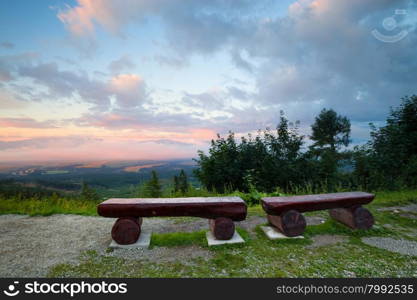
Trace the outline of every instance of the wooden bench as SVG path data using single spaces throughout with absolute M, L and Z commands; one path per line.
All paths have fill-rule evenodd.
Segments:
M 373 194 L 361 192 L 348 192 L 344 193 L 336 193 L 311 195 L 280 197 L 268 197 L 262 199 L 262 207 L 267 214 L 268 222 L 284 234 L 288 236 L 295 236 L 300 235 L 304 232 L 306 225 L 305 219 L 301 213 L 311 211 L 324 210 L 329 209 L 330 216 L 336 220 L 354 229 L 369 229 L 375 223 L 372 214 L 366 209 L 361 206 L 371 202 L 374 198 Z
M 193 198 L 113 198 L 105 201 L 98 205 L 97 210 L 100 216 L 107 217 L 118 218 L 113 227 L 111 233 L 113 240 L 122 245 L 131 244 L 136 242 L 140 236 L 142 220 L 143 217 L 167 217 L 186 216 L 206 218 L 209 219 L 209 226 L 215 237 L 220 240 L 227 240 L 232 238 L 235 230 L 234 221 L 241 221 L 246 218 L 247 210 L 245 202 L 240 197 L 195 197 Z

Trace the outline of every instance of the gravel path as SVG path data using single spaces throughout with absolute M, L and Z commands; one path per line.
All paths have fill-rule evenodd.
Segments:
M 338 243 L 342 243 L 348 241 L 348 237 L 340 235 L 334 235 L 324 234 L 322 235 L 317 235 L 312 237 L 313 243 L 310 245 L 306 247 L 309 248 L 315 248 L 325 246 L 333 245 Z
M 362 242 L 366 244 L 393 252 L 399 253 L 405 255 L 417 256 L 417 242 L 406 240 L 398 240 L 390 238 L 374 237 L 365 237 L 367 238 L 362 238 Z
M 100 255 L 121 257 L 127 259 L 143 259 L 162 262 L 178 260 L 183 263 L 192 263 L 192 258 L 202 257 L 208 259 L 213 254 L 208 250 L 197 246 L 171 247 L 158 247 L 150 250 L 146 249 L 116 249 L 111 252 L 105 252 L 111 241 L 110 231 L 115 220 L 110 218 L 69 215 L 60 215 L 32 217 L 18 215 L 0 215 L 0 277 L 39 277 L 46 276 L 50 267 L 62 263 L 77 263 L 80 254 L 87 250 L 96 250 Z M 142 226 L 143 230 L 151 231 L 155 233 L 182 232 L 189 232 L 208 229 L 207 220 L 199 218 L 145 218 Z M 244 221 L 236 224 L 250 231 L 254 230 L 252 226 L 265 221 L 265 218 L 251 217 Z
M 381 211 L 390 211 L 397 212 L 401 211 L 406 212 L 417 213 L 417 204 L 408 204 L 410 205 L 402 206 L 395 206 L 379 208 L 376 210 Z

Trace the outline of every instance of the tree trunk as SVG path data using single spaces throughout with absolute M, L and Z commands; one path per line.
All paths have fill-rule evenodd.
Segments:
M 290 210 L 285 212 L 278 216 L 270 215 L 268 213 L 267 218 L 269 223 L 275 227 L 285 235 L 291 237 L 302 235 L 306 227 L 306 222 L 304 216 L 296 210 Z
M 141 230 L 142 218 L 124 217 L 118 219 L 113 226 L 111 233 L 113 240 L 117 242 L 118 244 L 123 245 L 131 244 L 135 243 L 138 239 L 140 235 Z
M 233 221 L 229 218 L 219 217 L 221 218 L 211 219 L 209 221 L 209 226 L 211 231 L 217 240 L 228 240 L 232 238 L 234 234 L 235 230 L 235 226 Z
M 329 213 L 332 218 L 344 224 L 353 229 L 368 229 L 372 227 L 374 223 L 374 219 L 371 213 L 367 209 L 360 206 L 356 206 L 348 208 L 338 208 L 329 210 Z

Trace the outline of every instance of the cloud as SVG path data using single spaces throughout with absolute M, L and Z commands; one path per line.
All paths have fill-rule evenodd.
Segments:
M 93 105 L 93 110 L 98 111 L 106 111 L 112 108 L 112 100 L 113 96 L 115 100 L 114 104 L 124 108 L 135 107 L 142 104 L 146 101 L 148 96 L 146 84 L 143 78 L 135 74 L 119 74 L 107 79 L 96 79 L 81 71 L 77 72 L 61 69 L 56 62 L 44 63 L 40 62 L 35 64 L 10 64 L 6 70 L 12 72 L 17 76 L 31 79 L 36 86 L 41 87 L 41 89 L 35 89 L 29 85 L 15 82 L 14 87 L 20 91 L 20 97 L 28 101 L 41 101 L 44 99 L 50 99 L 55 100 L 79 97 L 85 102 Z M 10 74 L 10 81 L 13 79 Z
M 154 56 L 158 62 L 176 67 L 183 66 L 194 54 L 206 56 L 219 52 L 228 53 L 233 64 L 253 77 L 258 93 L 249 97 L 265 107 L 280 107 L 285 110 L 297 111 L 302 115 L 307 113 L 303 108 L 312 107 L 331 107 L 359 122 L 367 118 L 382 120 L 386 115 L 387 107 L 398 104 L 400 97 L 415 92 L 415 79 L 417 75 L 417 61 L 414 54 L 417 44 L 415 15 L 417 11 L 414 1 L 404 0 L 397 1 L 383 0 L 300 0 L 290 4 L 286 15 L 274 14 L 274 2 L 268 1 L 221 0 L 207 1 L 130 1 L 123 5 L 116 6 L 112 1 L 80 1 L 77 6 L 67 8 L 60 16 L 67 16 L 71 31 L 77 34 L 80 28 L 89 33 L 94 32 L 96 24 L 109 31 L 118 34 L 129 23 L 142 21 L 151 16 L 157 16 L 162 24 L 166 52 Z M 408 34 L 403 40 L 393 44 L 382 43 L 370 33 L 375 29 L 383 31 L 382 24 L 384 18 L 394 15 L 397 8 L 407 9 L 407 16 L 396 16 L 398 23 L 397 31 L 407 30 Z M 206 102 L 197 100 L 196 96 L 184 96 L 184 102 L 200 104 Z M 228 102 L 224 99 L 215 102 Z
M 178 69 L 181 68 L 182 68 L 188 65 L 186 60 L 183 58 L 179 58 L 172 55 L 155 55 L 154 58 L 155 61 L 162 65 L 167 65 Z
M 30 118 L 0 118 L 0 126 L 3 127 L 25 128 L 56 128 L 57 126 L 55 125 L 53 121 L 38 121 L 34 119 Z
M 203 108 L 207 110 L 220 110 L 224 108 L 225 104 L 225 100 L 227 100 L 227 94 L 220 91 L 212 90 L 214 91 L 209 91 L 201 93 L 195 94 L 184 92 L 184 95 L 182 99 L 182 103 L 189 106 Z
M 152 143 L 162 145 L 171 145 L 188 146 L 195 146 L 191 143 L 190 143 L 179 141 L 168 139 L 159 139 L 155 140 L 149 140 L 137 142 L 142 144 L 145 143 Z
M 10 42 L 4 41 L 5 42 L 0 42 L 0 47 L 7 49 L 13 49 L 15 45 L 14 44 Z
M 235 44 L 246 51 L 250 59 L 263 61 L 256 70 L 255 78 L 258 94 L 256 98 L 259 104 L 266 106 L 279 106 L 296 118 L 307 117 L 304 121 L 310 122 L 318 108 L 331 107 L 355 121 L 374 120 L 381 120 L 385 118 L 389 106 L 398 104 L 403 95 L 415 93 L 413 78 L 417 78 L 417 61 L 411 50 L 417 46 L 416 32 L 404 25 L 397 31 L 406 28 L 410 30 L 406 38 L 395 44 L 386 44 L 374 38 L 370 32 L 375 28 L 381 29 L 381 24 L 385 17 L 392 16 L 396 8 L 407 8 L 410 13 L 417 8 L 410 6 L 410 1 L 331 1 L 325 0 L 309 1 L 297 1 L 289 7 L 288 16 L 269 19 L 265 22 L 259 22 L 250 38 L 239 40 Z
M 146 86 L 143 79 L 137 75 L 133 74 L 121 74 L 113 77 L 110 81 L 109 86 L 109 90 L 116 96 L 118 105 L 121 107 L 128 107 L 130 108 L 135 107 L 145 101 L 146 97 Z
M 134 1 L 124 1 L 123 5 L 117 2 L 106 0 L 77 0 L 77 5 L 73 7 L 68 6 L 63 10 L 59 11 L 58 16 L 59 20 L 75 35 L 82 36 L 90 35 L 94 34 L 96 23 L 105 29 L 115 34 L 121 34 L 121 27 L 129 22 L 142 16 L 160 5 L 169 4 L 176 1 L 155 0 L 153 1 L 140 0 Z
M 38 53 L 32 52 L 25 52 L 20 54 L 6 55 L 0 56 L 0 82 L 3 81 L 5 82 L 13 80 L 15 76 L 14 76 L 17 71 L 19 67 L 24 66 L 30 65 L 39 57 Z
M 15 109 L 19 109 L 23 108 L 27 106 L 27 103 L 23 101 L 21 101 L 17 99 L 9 92 L 5 90 L 0 90 L 0 109 L 7 110 Z
M 65 24 L 73 34 L 78 35 L 82 35 L 91 34 L 94 32 L 94 28 L 93 19 L 95 15 L 95 12 L 100 12 L 94 7 L 94 3 L 101 3 L 101 1 L 88 1 L 78 0 L 79 6 L 73 8 L 69 8 L 64 12 L 59 12 L 57 16 L 61 22 Z
M 108 67 L 108 68 L 112 74 L 118 74 L 122 72 L 123 71 L 127 71 L 131 70 L 136 67 L 136 64 L 131 60 L 129 56 L 125 55 L 118 59 L 111 62 Z
M 76 147 L 89 142 L 94 141 L 100 141 L 100 139 L 90 138 L 92 137 L 86 137 L 72 136 L 70 137 L 44 137 L 27 139 L 11 141 L 0 141 L 0 150 L 21 149 L 45 149 L 52 148 L 50 149 L 69 148 Z
M 160 143 L 155 142 L 141 143 L 135 140 L 101 139 L 78 136 L 70 136 L 66 137 L 48 137 L 9 141 L 0 141 L 0 149 L 3 161 L 16 161 L 16 158 L 20 158 L 19 161 L 26 160 L 34 161 L 39 160 L 44 161 L 46 157 L 55 160 L 104 160 L 115 159 L 119 160 L 134 159 L 158 159 L 163 160 L 177 158 L 187 158 L 195 156 L 197 148 L 190 144 L 172 141 L 172 143 L 168 141 Z

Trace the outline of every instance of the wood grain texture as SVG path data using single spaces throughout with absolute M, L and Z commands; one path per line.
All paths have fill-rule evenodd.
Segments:
M 106 217 L 146 217 L 169 216 L 173 217 L 178 216 L 186 216 L 199 217 L 211 219 L 222 217 L 230 218 L 234 221 L 241 221 L 246 218 L 247 210 L 245 202 L 238 197 L 210 197 L 206 198 L 124 198 L 126 199 L 119 198 L 107 200 L 98 205 L 97 210 L 99 215 Z
M 138 239 L 141 233 L 141 229 L 142 219 L 140 218 L 125 217 L 123 218 L 119 218 L 115 223 L 112 228 L 111 235 L 114 241 L 121 245 L 126 245 L 135 243 Z
M 235 226 L 233 221 L 232 220 L 228 218 L 220 217 L 221 218 L 211 219 L 209 221 L 209 227 L 214 236 L 219 240 L 228 240 L 232 238 L 234 234 L 235 230 Z
M 302 214 L 295 210 L 292 210 L 285 212 L 278 216 L 274 215 L 267 215 L 267 218 L 270 224 L 277 228 L 280 232 L 287 236 L 292 237 L 302 235 L 306 227 L 306 220 Z
M 372 227 L 374 223 L 374 219 L 371 213 L 366 208 L 359 206 L 348 208 L 338 208 L 329 210 L 329 215 L 334 219 L 344 224 L 353 229 L 368 229 Z
M 372 194 L 361 192 L 349 192 L 345 193 L 335 193 L 311 195 L 281 197 L 270 197 L 262 198 L 262 206 L 267 214 L 279 216 L 285 211 L 294 210 L 301 212 L 313 211 L 320 210 L 338 208 L 346 208 L 370 203 L 374 199 L 374 195 Z

